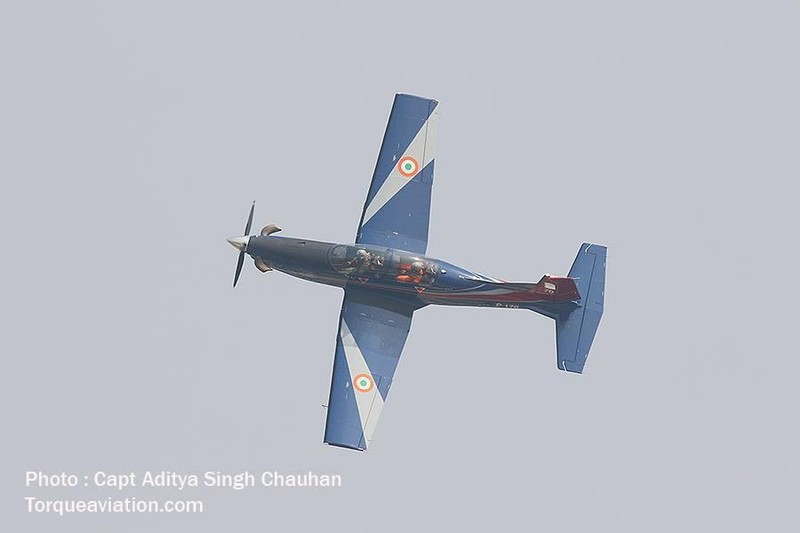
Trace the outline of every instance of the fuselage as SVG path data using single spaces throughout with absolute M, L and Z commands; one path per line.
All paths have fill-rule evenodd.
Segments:
M 516 308 L 527 308 L 544 312 L 553 305 L 563 305 L 579 299 L 577 292 L 568 290 L 563 282 L 569 278 L 545 276 L 537 283 L 509 283 L 475 273 L 447 262 L 415 253 L 372 245 L 352 244 L 341 244 L 270 235 L 249 237 L 243 244 L 247 253 L 272 269 L 306 280 L 339 287 L 349 286 L 378 291 L 416 301 L 421 306 L 430 304 Z

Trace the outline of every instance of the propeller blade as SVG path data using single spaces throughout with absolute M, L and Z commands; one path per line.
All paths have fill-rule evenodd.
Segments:
M 232 237 L 227 239 L 230 244 L 240 250 L 239 254 L 233 283 L 233 287 L 236 287 L 240 276 L 243 265 L 251 228 L 253 220 L 254 214 L 255 201 L 253 201 L 248 217 L 245 228 L 243 237 Z
M 240 276 L 244 261 L 245 252 L 243 251 L 239 253 L 237 265 L 234 278 L 233 287 L 235 288 L 238 282 Z
M 254 213 L 255 201 L 253 201 L 244 232 L 245 237 L 246 236 L 250 235 L 250 232 L 253 220 Z

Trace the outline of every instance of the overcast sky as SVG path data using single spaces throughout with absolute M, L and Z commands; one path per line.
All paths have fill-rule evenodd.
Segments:
M 800 265 L 797 210 L 800 132 L 800 6 L 795 2 L 692 1 L 491 2 L 478 9 L 458 2 L 326 3 L 319 7 L 281 2 L 4 2 L 0 8 L 0 230 L 5 248 L 2 279 L 4 447 L 0 520 L 8 531 L 350 531 L 359 528 L 381 531 L 797 531 L 800 488 L 796 280 Z M 251 200 L 257 200 L 254 228 L 277 222 L 286 235 L 352 243 L 392 101 L 397 91 L 437 98 L 441 112 L 428 254 L 492 276 L 521 281 L 567 272 L 581 241 L 609 245 L 606 312 L 583 376 L 557 371 L 552 321 L 527 311 L 430 307 L 417 312 L 374 443 L 365 455 L 325 446 L 322 438 L 341 292 L 273 272 L 261 275 L 248 260 L 237 290 L 230 288 L 237 255 L 224 238 L 241 233 Z M 338 472 L 345 486 L 335 490 L 137 491 L 120 497 L 203 498 L 203 515 L 51 515 L 25 513 L 25 498 L 104 498 L 118 494 L 81 488 L 70 491 L 25 489 L 24 472 L 237 471 Z

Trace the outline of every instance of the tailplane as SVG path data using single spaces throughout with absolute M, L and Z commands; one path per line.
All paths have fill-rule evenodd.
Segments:
M 559 369 L 576 373 L 582 372 L 603 313 L 606 260 L 607 250 L 605 246 L 583 242 L 567 277 L 573 280 L 580 298 L 568 304 L 546 304 L 530 308 L 556 320 L 557 364 Z

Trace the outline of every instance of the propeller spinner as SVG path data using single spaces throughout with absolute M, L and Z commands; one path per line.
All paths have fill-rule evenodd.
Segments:
M 233 286 L 237 285 L 243 265 L 244 257 L 247 252 L 250 239 L 250 232 L 253 220 L 255 203 L 253 201 L 249 214 L 244 231 L 244 235 L 231 237 L 226 240 L 239 251 Z M 254 265 L 262 272 L 272 271 L 272 268 L 260 257 L 254 255 Z M 260 236 L 268 236 L 282 230 L 275 224 L 269 224 L 260 230 Z

